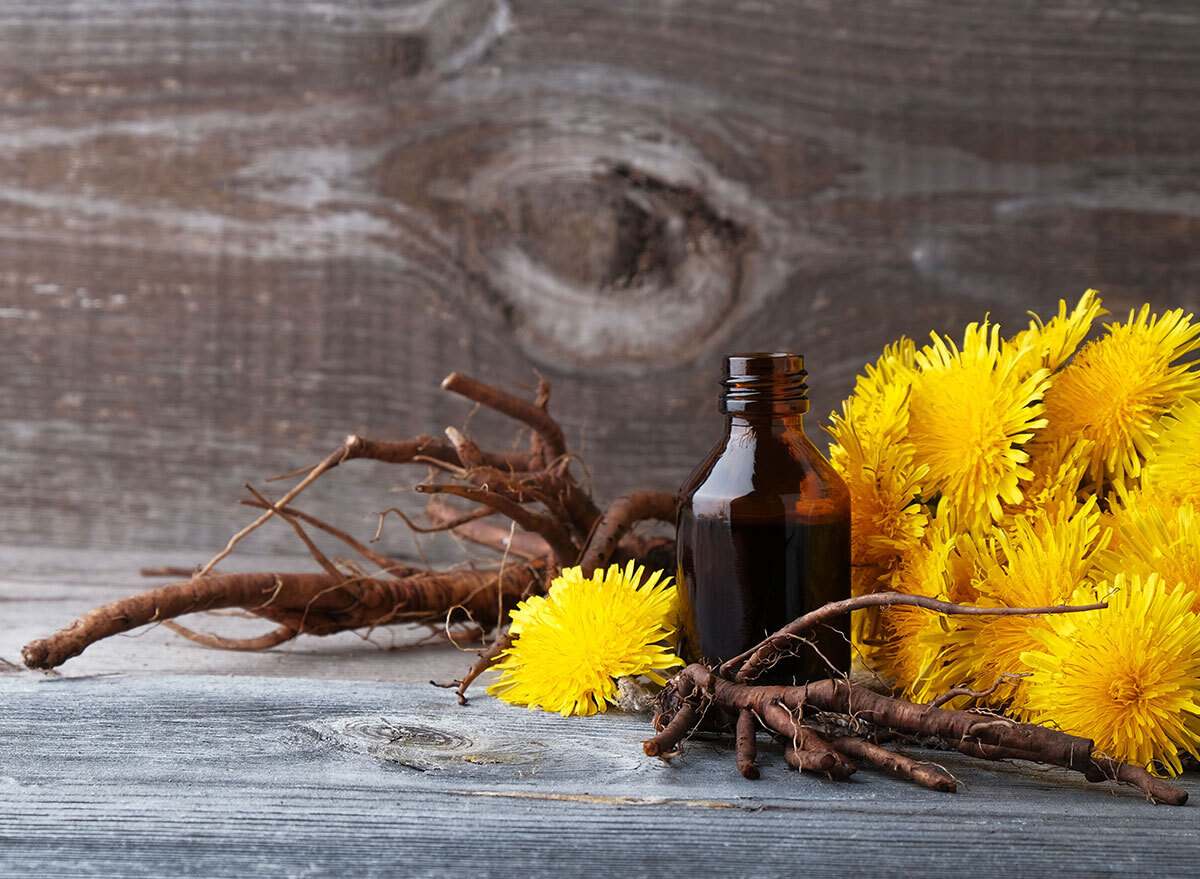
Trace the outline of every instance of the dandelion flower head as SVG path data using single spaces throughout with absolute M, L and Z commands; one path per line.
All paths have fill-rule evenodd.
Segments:
M 1141 493 L 1135 493 L 1114 511 L 1115 547 L 1101 553 L 1098 558 L 1099 568 L 1111 578 L 1120 574 L 1148 576 L 1155 573 L 1167 587 L 1181 586 L 1192 598 L 1192 610 L 1200 614 L 1200 513 L 1194 505 L 1184 503 L 1167 510 L 1157 503 L 1142 503 Z
M 869 443 L 893 429 L 892 421 L 902 410 L 896 403 L 905 401 L 907 389 L 916 373 L 915 366 L 916 345 L 912 340 L 903 337 L 887 346 L 876 362 L 865 366 L 864 373 L 857 376 L 854 392 L 847 402 L 845 417 L 856 425 Z
M 1045 439 L 1052 440 L 1062 437 L 1084 438 L 1094 442 L 1088 469 L 1093 480 L 1107 479 L 1121 491 L 1128 490 L 1127 480 L 1138 476 L 1160 427 L 1160 416 L 1185 399 L 1200 399 L 1200 373 L 1189 363 L 1176 361 L 1200 347 L 1200 327 L 1179 309 L 1152 317 L 1148 304 L 1124 323 L 1109 325 L 1105 336 L 1084 346 L 1056 377 L 1045 395 L 1045 412 L 1049 423 Z
M 856 565 L 876 565 L 889 569 L 902 554 L 920 543 L 927 519 L 924 509 L 913 501 L 920 492 L 920 482 L 929 468 L 913 464 L 914 448 L 903 439 L 907 430 L 907 389 L 898 385 L 882 391 L 870 418 L 856 418 L 854 405 L 846 404 L 841 416 L 834 414 L 829 431 L 835 441 L 831 449 L 831 461 L 846 482 L 851 498 L 852 561 Z
M 1160 766 L 1174 776 L 1181 771 L 1180 748 L 1196 756 L 1200 738 L 1200 620 L 1191 610 L 1191 596 L 1181 589 L 1170 589 L 1155 575 L 1126 577 L 1122 573 L 1114 579 L 1108 609 L 1087 614 L 1058 616 L 1049 620 L 1049 628 L 1037 633 L 1038 646 L 1022 656 L 1033 673 L 1025 704 L 1032 720 L 1051 724 L 1068 733 L 1093 739 L 1098 750 L 1117 759 L 1157 771 Z M 1086 615 L 1087 621 L 1069 618 Z
M 1200 402 L 1194 399 L 1184 399 L 1160 421 L 1158 437 L 1152 446 L 1148 461 L 1142 473 L 1142 487 L 1146 490 L 1162 496 L 1163 500 L 1171 504 L 1185 503 L 1200 504 Z
M 1025 463 L 1030 459 L 1023 446 L 1046 421 L 1042 416 L 1041 397 L 1048 383 L 1048 371 L 1042 368 L 1025 375 L 1017 368 L 1025 351 L 1000 342 L 999 327 L 972 323 L 967 327 L 961 351 L 953 341 L 933 335 L 931 344 L 914 355 L 920 371 L 913 379 L 909 411 L 908 439 L 915 449 L 915 464 L 928 466 L 928 483 L 950 501 L 967 529 L 983 527 L 1003 517 L 1002 503 L 1019 504 L 1024 499 L 1019 484 L 1033 475 Z
M 565 568 L 553 582 L 546 596 L 529 597 L 511 612 L 513 644 L 496 664 L 500 677 L 487 691 L 508 703 L 569 715 L 604 712 L 617 695 L 617 678 L 644 675 L 659 684 L 666 683 L 660 671 L 684 664 L 664 643 L 671 635 L 677 600 L 675 585 L 658 570 L 643 582 L 644 570 L 630 561 L 623 570 L 615 564 L 586 578 L 579 567 Z
M 1109 534 L 1099 526 L 1100 515 L 1093 497 L 1076 516 L 1015 520 L 1008 531 L 1000 531 L 986 540 L 963 541 L 975 558 L 978 574 L 974 584 L 979 593 L 978 605 L 1001 607 L 1046 607 L 1064 604 L 1080 589 L 1090 586 L 1097 553 L 1103 549 Z M 1003 680 L 1006 675 L 1019 675 L 1028 671 L 1021 655 L 1037 646 L 1037 632 L 1050 629 L 1049 616 L 965 616 L 955 620 L 955 634 L 948 641 L 955 648 L 948 657 L 948 675 L 958 683 L 968 681 L 983 689 Z M 998 687 L 990 703 L 1006 702 L 1013 713 L 1021 715 L 1027 690 L 1024 679 L 1013 677 L 1009 685 Z
M 1060 300 L 1057 315 L 1044 323 L 1035 313 L 1030 313 L 1033 318 L 1028 329 L 1017 334 L 1012 341 L 1014 347 L 1028 350 L 1027 358 L 1034 368 L 1044 367 L 1052 372 L 1056 371 L 1066 363 L 1089 332 L 1096 317 L 1107 312 L 1103 307 L 1097 291 L 1089 288 L 1069 314 L 1065 300 Z

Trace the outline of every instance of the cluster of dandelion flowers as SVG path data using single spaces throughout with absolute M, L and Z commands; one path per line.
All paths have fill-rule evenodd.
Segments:
M 511 612 L 510 635 L 515 639 L 496 667 L 501 676 L 487 691 L 507 703 L 568 715 L 588 715 L 605 711 L 617 694 L 617 678 L 643 675 L 661 685 L 665 682 L 662 671 L 684 664 L 665 644 L 672 634 L 677 613 L 675 585 L 658 570 L 643 581 L 645 570 L 631 562 L 623 569 L 616 565 L 585 578 L 580 567 L 566 568 L 552 583 L 547 595 L 528 598 Z
M 1088 290 L 1073 308 L 1061 301 L 1056 315 L 1005 338 L 993 323 L 969 324 L 960 343 L 938 334 L 922 348 L 902 338 L 868 366 L 832 423 L 831 459 L 851 491 L 855 593 L 895 589 L 982 606 L 1045 606 L 1079 602 L 1078 595 L 1112 596 L 1113 608 L 1077 616 L 949 619 L 934 624 L 916 614 L 881 612 L 854 629 L 857 654 L 867 667 L 916 699 L 926 699 L 957 685 L 990 692 L 978 704 L 1088 736 L 1114 757 L 1177 773 L 1179 750 L 1195 752 L 1200 734 L 1200 665 L 1197 660 L 1200 588 L 1200 325 L 1178 308 L 1155 316 L 1148 305 L 1094 333 L 1093 324 L 1104 311 L 1096 291 Z

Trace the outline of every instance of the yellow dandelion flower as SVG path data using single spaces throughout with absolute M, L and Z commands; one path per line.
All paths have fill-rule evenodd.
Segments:
M 834 439 L 831 449 L 831 461 L 843 456 L 848 452 L 841 438 L 850 433 L 862 447 L 871 448 L 887 443 L 903 442 L 907 431 L 908 419 L 908 387 L 906 383 L 898 383 L 893 385 L 882 387 L 869 398 L 853 396 L 844 402 L 841 415 L 835 412 L 830 415 L 831 424 L 826 430 Z
M 1155 573 L 1169 588 L 1180 584 L 1192 597 L 1192 610 L 1200 614 L 1200 511 L 1188 503 L 1166 509 L 1156 504 L 1143 504 L 1140 493 L 1127 498 L 1113 513 L 1116 546 L 1100 554 L 1097 560 L 1099 570 L 1112 579 L 1119 574 L 1148 576 Z
M 871 657 L 873 669 L 912 700 L 925 701 L 940 684 L 950 628 L 943 616 L 923 609 L 900 606 L 860 612 L 854 617 L 864 619 L 864 629 L 872 633 L 877 640 Z M 973 595 L 968 584 L 973 574 L 972 565 L 958 553 L 958 544 L 963 538 L 956 533 L 952 515 L 944 507 L 930 523 L 924 543 L 907 553 L 888 585 L 895 591 L 960 602 L 966 595 Z M 870 615 L 875 617 L 868 630 L 865 624 Z
M 900 555 L 920 542 L 927 518 L 924 508 L 916 500 L 920 492 L 920 482 L 928 468 L 913 464 L 914 448 L 903 440 L 907 427 L 906 390 L 898 385 L 881 392 L 874 415 L 867 425 L 853 417 L 851 406 L 844 407 L 843 416 L 833 415 L 829 432 L 836 442 L 831 447 L 831 460 L 847 484 L 851 498 L 852 563 L 859 566 L 868 565 L 890 567 Z
M 903 341 L 888 349 L 875 367 L 867 366 L 867 378 L 859 377 L 860 395 L 845 401 L 842 415 L 834 414 L 828 431 L 834 439 L 829 458 L 846 483 L 851 497 L 851 579 L 854 596 L 885 589 L 902 555 L 920 545 L 927 518 L 926 510 L 917 500 L 926 468 L 913 465 L 913 447 L 903 440 L 907 430 L 907 379 L 900 375 L 908 370 L 912 345 Z M 852 616 L 852 637 L 856 650 L 856 661 L 873 667 L 873 652 L 882 641 L 878 610 L 872 609 Z
M 1050 619 L 1050 629 L 1037 633 L 1038 646 L 1021 657 L 1034 673 L 1027 689 L 1026 707 L 1033 720 L 1094 740 L 1097 748 L 1109 756 L 1157 771 L 1161 766 L 1174 776 L 1181 771 L 1180 748 L 1196 756 L 1200 738 L 1200 619 L 1190 610 L 1191 598 L 1184 590 L 1167 588 L 1157 576 L 1127 578 L 1122 574 L 1115 578 L 1107 610 L 1087 614 L 1086 623 L 1067 615 Z
M 916 346 L 912 340 L 902 337 L 893 344 L 886 346 L 882 354 L 875 364 L 867 364 L 862 375 L 857 376 L 854 393 L 848 402 L 854 414 L 847 412 L 847 418 L 853 421 L 872 419 L 879 410 L 887 412 L 895 411 L 894 398 L 890 396 L 895 390 L 907 388 L 915 374 L 915 362 Z
M 1066 300 L 1060 300 L 1057 315 L 1044 323 L 1036 313 L 1029 312 L 1033 319 L 1028 329 L 1019 333 L 1012 339 L 1011 344 L 1018 349 L 1027 349 L 1026 361 L 1032 369 L 1044 367 L 1052 372 L 1056 371 L 1066 363 L 1089 332 L 1096 317 L 1109 313 L 1102 306 L 1098 291 L 1089 288 L 1068 315 Z
M 851 637 L 853 648 L 852 661 L 856 669 L 874 669 L 876 665 L 875 653 L 884 642 L 882 633 L 879 627 L 880 618 L 878 608 L 870 608 L 853 613 L 851 617 Z M 877 592 L 887 589 L 893 570 L 884 566 L 856 564 L 851 564 L 851 593 L 855 596 Z
M 978 573 L 973 585 L 979 595 L 977 605 L 1001 607 L 1040 607 L 1064 604 L 1079 588 L 1090 585 L 1097 555 L 1107 543 L 1109 533 L 1101 528 L 1099 511 L 1093 497 L 1076 516 L 1016 518 L 1008 531 L 998 531 L 987 540 L 963 540 L 964 551 L 973 556 Z M 1002 680 L 1004 675 L 1017 675 L 1028 671 L 1021 655 L 1037 646 L 1037 632 L 1050 629 L 1047 616 L 956 617 L 948 644 L 955 649 L 947 654 L 946 677 L 958 684 L 966 683 L 983 690 Z M 1010 712 L 1023 714 L 1026 687 L 1019 677 L 984 701 L 990 704 L 1008 703 Z
M 1062 514 L 1073 515 L 1083 502 L 1083 484 L 1086 478 L 1093 444 L 1085 439 L 1063 437 L 1049 442 L 1032 441 L 1027 447 L 1030 457 L 1028 465 L 1033 475 L 1028 485 L 1023 487 L 1023 501 L 1019 504 L 1005 506 L 1006 515 L 1053 519 Z
M 1084 346 L 1056 377 L 1045 395 L 1045 413 L 1049 424 L 1042 438 L 1048 441 L 1083 438 L 1093 442 L 1088 472 L 1094 480 L 1110 480 L 1122 493 L 1130 489 L 1129 480 L 1139 475 L 1144 458 L 1151 452 L 1151 441 L 1158 435 L 1160 416 L 1183 400 L 1200 398 L 1200 373 L 1190 363 L 1176 364 L 1177 360 L 1200 347 L 1200 327 L 1179 309 L 1154 318 L 1147 304 L 1123 324 L 1107 325 L 1107 335 Z
M 913 344 L 902 338 L 896 345 L 886 347 L 884 354 L 874 366 L 867 364 L 864 375 L 857 376 L 855 393 L 844 401 L 841 414 L 830 413 L 831 425 L 826 428 L 834 440 L 830 448 L 830 461 L 847 471 L 860 469 L 867 459 L 862 450 L 872 450 L 886 444 L 903 442 L 907 431 L 907 415 L 908 387 L 912 373 L 910 364 Z M 856 455 L 852 461 L 847 460 L 847 455 Z M 851 443 L 857 448 L 847 449 Z
M 1185 399 L 1169 412 L 1159 423 L 1159 435 L 1153 444 L 1142 474 L 1142 488 L 1160 496 L 1169 503 L 1200 503 L 1200 403 L 1193 399 Z
M 944 618 L 933 612 L 911 607 L 886 608 L 881 615 L 881 628 L 885 641 L 875 655 L 875 667 L 879 674 L 907 699 L 919 703 L 928 701 L 946 689 L 942 682 L 950 629 Z
M 952 341 L 933 335 L 933 343 L 914 355 L 920 371 L 913 379 L 908 409 L 908 440 L 914 448 L 914 463 L 928 467 L 927 483 L 951 502 L 966 529 L 982 527 L 1003 517 L 1002 503 L 1019 504 L 1023 498 L 1019 483 L 1034 475 L 1025 465 L 1030 455 L 1021 447 L 1047 422 L 1041 416 L 1041 398 L 1048 382 L 1048 372 L 1042 368 L 1024 376 L 1017 368 L 1024 351 L 1001 343 L 998 326 L 972 324 L 967 327 L 961 351 Z
M 660 671 L 684 664 L 663 643 L 672 633 L 670 626 L 676 602 L 676 587 L 658 570 L 642 583 L 644 569 L 631 562 L 623 569 L 614 564 L 585 578 L 580 567 L 566 568 L 553 582 L 547 595 L 528 598 L 512 611 L 510 633 L 515 639 L 496 667 L 501 677 L 486 690 L 505 702 L 567 715 L 603 712 L 616 698 L 618 677 L 644 675 L 659 684 L 666 683 Z
M 937 598 L 960 603 L 973 601 L 977 596 L 973 583 L 976 572 L 972 559 L 962 552 L 963 546 L 970 541 L 970 536 L 961 532 L 952 507 L 945 501 L 938 505 L 937 515 L 929 518 L 922 543 L 905 554 L 898 568 L 889 579 L 887 588 L 895 591 Z

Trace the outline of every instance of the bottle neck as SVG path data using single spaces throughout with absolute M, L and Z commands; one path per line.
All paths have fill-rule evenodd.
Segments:
M 804 436 L 803 412 L 797 412 L 785 415 L 749 415 L 729 412 L 726 416 L 727 436 L 732 439 L 754 436 L 781 436 L 788 434 Z

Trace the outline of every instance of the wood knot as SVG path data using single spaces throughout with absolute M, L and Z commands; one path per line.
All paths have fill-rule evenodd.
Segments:
M 645 365 L 674 365 L 694 357 L 696 351 L 717 341 L 747 298 L 748 258 L 758 251 L 762 240 L 755 213 L 725 201 L 726 182 L 695 174 L 694 164 L 677 155 L 652 163 L 612 162 L 600 154 L 609 152 L 591 139 L 566 138 L 561 145 L 508 153 L 475 175 L 466 195 L 471 211 L 470 233 L 482 262 L 479 274 L 500 306 L 499 315 L 533 358 L 556 366 L 615 371 Z

